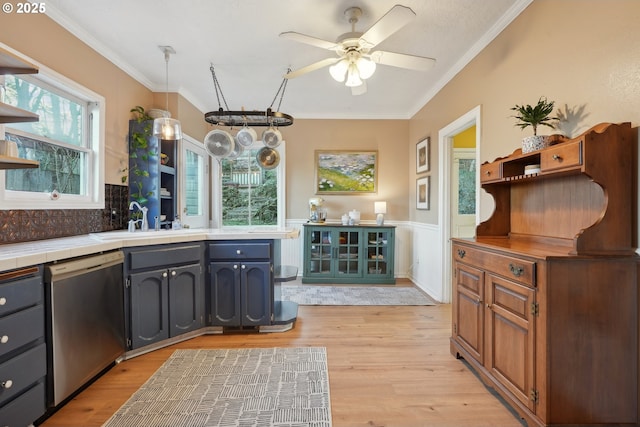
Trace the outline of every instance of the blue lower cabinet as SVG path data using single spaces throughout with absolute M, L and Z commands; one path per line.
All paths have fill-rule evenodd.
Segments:
M 209 322 L 212 326 L 235 327 L 249 327 L 270 325 L 273 320 L 274 278 L 273 257 L 274 249 L 271 241 L 249 243 L 232 241 L 209 243 L 208 257 L 210 261 L 209 266 L 209 273 L 208 294 L 210 315 Z
M 0 426 L 22 427 L 30 425 L 44 415 L 47 409 L 46 387 L 47 371 L 47 350 L 45 334 L 44 285 L 42 265 L 0 273 Z
M 139 248 L 133 248 L 125 250 L 125 279 L 128 290 L 126 297 L 128 349 L 136 349 L 196 330 L 205 325 L 204 306 L 204 280 L 202 272 L 202 262 L 204 251 L 202 243 L 190 244 L 161 245 Z

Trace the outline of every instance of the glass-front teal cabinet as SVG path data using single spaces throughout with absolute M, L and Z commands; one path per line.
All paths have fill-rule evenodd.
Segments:
M 394 272 L 394 251 L 395 227 L 325 225 L 305 224 L 304 229 L 304 252 L 303 283 L 366 283 L 391 284 L 395 283 Z

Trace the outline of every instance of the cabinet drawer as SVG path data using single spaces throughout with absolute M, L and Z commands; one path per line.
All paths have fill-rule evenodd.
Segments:
M 550 147 L 540 152 L 540 157 L 541 173 L 561 169 L 570 169 L 582 165 L 582 140 L 569 143 L 565 143 Z
M 36 340 L 44 336 L 44 309 L 42 304 L 10 315 L 0 319 L 0 356 L 16 349 L 28 343 Z
M 0 316 L 10 313 L 41 303 L 43 298 L 43 284 L 40 276 L 32 276 L 0 285 Z
M 3 427 L 22 427 L 30 425 L 44 414 L 46 410 L 45 401 L 45 386 L 42 381 L 23 394 L 0 408 L 0 419 Z
M 209 245 L 209 257 L 211 260 L 222 259 L 271 259 L 271 243 L 264 243 L 213 243 Z
M 35 347 L 8 360 L 0 365 L 0 384 L 10 384 L 10 387 L 4 387 L 0 386 L 0 406 L 22 392 L 46 375 L 46 348 L 44 343 Z
M 490 182 L 498 180 L 501 178 L 500 170 L 501 162 L 493 162 L 491 163 L 485 163 L 480 166 L 480 177 L 481 183 Z
M 471 247 L 453 244 L 453 255 L 455 260 L 483 269 L 524 284 L 531 286 L 535 286 L 535 268 L 536 264 L 535 262 L 500 254 L 487 252 Z
M 188 263 L 199 262 L 201 257 L 202 249 L 200 244 L 192 245 L 170 246 L 150 248 L 145 250 L 138 250 L 128 253 L 129 269 L 134 270 L 158 267 L 163 267 L 171 265 L 178 265 Z

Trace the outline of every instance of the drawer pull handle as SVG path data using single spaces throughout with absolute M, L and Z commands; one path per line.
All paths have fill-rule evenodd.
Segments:
M 237 249 L 236 252 L 237 255 L 241 255 L 242 253 L 243 252 L 239 249 Z
M 4 306 L 5 305 L 7 301 L 5 297 L 0 297 L 0 306 Z
M 246 265 L 242 265 L 241 268 L 242 269 L 246 269 Z
M 177 272 L 174 270 L 171 271 L 171 276 L 174 277 L 176 276 Z
M 238 265 L 237 264 L 233 266 L 234 269 L 238 269 Z
M 3 344 L 7 343 L 9 341 L 9 337 L 6 335 L 2 335 L 4 336 L 0 337 L 0 343 Z
M 7 389 L 11 388 L 13 384 L 11 379 L 6 381 L 3 381 L 0 385 L 2 388 Z
M 459 249 L 458 248 L 457 253 L 460 258 L 464 258 L 466 254 L 465 250 L 461 249 Z
M 162 273 L 162 277 L 165 278 L 168 276 L 167 272 L 166 271 Z
M 552 157 L 553 160 L 560 161 L 562 160 L 562 157 L 560 155 L 556 154 L 555 153 Z
M 487 171 L 484 173 L 488 176 L 492 175 L 491 174 L 491 171 Z
M 514 276 L 519 277 L 524 273 L 524 268 L 520 266 L 516 266 L 516 265 L 510 263 L 509 266 L 510 271 L 511 271 Z

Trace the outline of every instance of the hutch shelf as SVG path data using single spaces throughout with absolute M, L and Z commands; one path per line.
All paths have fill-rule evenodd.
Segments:
M 523 154 L 518 150 L 509 156 L 481 165 L 481 186 L 495 199 L 495 210 L 488 220 L 478 225 L 474 239 L 453 239 L 452 354 L 465 359 L 487 385 L 495 389 L 530 426 L 589 425 L 638 425 L 638 258 L 636 254 L 637 194 L 637 135 L 630 123 L 614 124 L 603 123 L 592 128 L 578 137 L 536 152 Z M 525 165 L 540 164 L 540 173 L 525 175 Z

